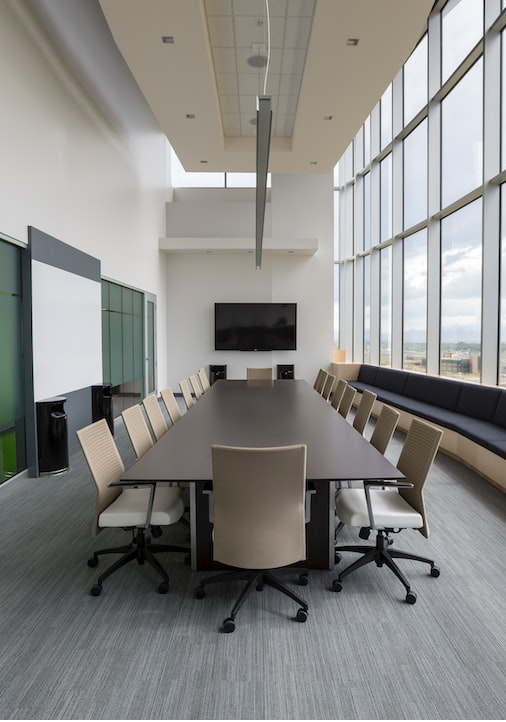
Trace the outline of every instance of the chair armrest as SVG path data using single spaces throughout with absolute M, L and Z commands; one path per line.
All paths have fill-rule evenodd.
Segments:
M 129 482 L 120 481 L 112 482 L 107 486 L 112 487 L 134 488 L 139 487 L 150 487 L 150 492 L 146 514 L 146 518 L 142 528 L 149 529 L 151 523 L 151 519 L 154 501 L 154 496 L 156 491 L 157 481 Z
M 413 484 L 404 480 L 371 480 L 364 480 L 364 489 L 369 519 L 369 525 L 371 529 L 376 529 L 374 522 L 373 510 L 370 495 L 370 486 L 376 487 L 405 488 L 412 488 Z

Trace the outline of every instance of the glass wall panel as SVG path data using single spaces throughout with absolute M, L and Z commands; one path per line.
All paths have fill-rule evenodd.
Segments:
M 392 234 L 392 154 L 390 153 L 380 162 L 380 238 L 381 242 L 391 238 Z
M 469 71 L 442 102 L 442 159 L 441 198 L 443 208 L 475 188 L 482 184 L 483 128 L 483 66 L 481 58 Z
M 339 299 L 340 285 L 339 281 L 340 277 L 340 268 L 339 264 L 335 263 L 334 266 L 334 336 L 334 347 L 339 349 L 340 345 L 340 335 L 339 312 Z
M 364 211 L 364 249 L 369 249 L 371 246 L 371 196 L 370 175 L 369 171 L 364 177 L 364 181 L 363 185 L 364 193 L 363 203 Z
M 113 413 L 116 418 L 124 409 L 142 400 L 144 385 L 144 323 L 143 318 L 144 296 L 141 292 L 107 281 L 102 281 L 102 340 L 103 382 L 112 385 L 113 395 Z
M 370 318 L 371 314 L 370 301 L 370 255 L 366 255 L 363 259 L 364 287 L 364 295 L 363 338 L 363 359 L 364 363 L 371 363 L 371 335 Z
M 381 99 L 380 107 L 381 115 L 381 149 L 385 148 L 392 140 L 392 85 L 390 84 Z
M 441 225 L 441 329 L 440 374 L 444 376 L 463 377 L 476 381 L 480 381 L 481 363 L 482 230 L 482 202 L 480 198 L 442 220 Z
M 404 206 L 404 230 L 427 218 L 427 171 L 428 167 L 427 144 L 427 122 L 425 118 L 406 138 L 403 145 L 404 155 L 404 194 L 403 198 Z
M 0 354 L 0 484 L 26 467 L 24 398 L 22 338 L 22 296 L 21 273 L 21 249 L 0 239 L 0 334 L 2 350 Z
M 339 248 L 340 246 L 339 242 L 340 240 L 339 225 L 340 221 L 340 194 L 338 190 L 334 190 L 333 198 L 334 198 L 334 240 L 334 259 L 337 260 L 340 258 Z
M 380 255 L 380 356 L 380 365 L 391 366 L 391 362 L 392 310 L 392 247 L 389 246 L 381 250 Z
M 403 91 L 404 101 L 403 105 L 405 126 L 427 103 L 428 93 L 428 73 L 427 36 L 425 35 L 413 52 L 405 64 L 403 70 Z
M 403 368 L 426 373 L 427 345 L 427 229 L 422 230 L 404 239 L 403 246 Z
M 501 272 L 500 279 L 500 326 L 499 330 L 500 336 L 499 340 L 498 379 L 498 384 L 506 388 L 506 188 L 503 184 L 501 187 L 501 253 L 500 268 Z
M 371 153 L 370 136 L 371 132 L 370 127 L 370 115 L 363 124 L 364 132 L 364 168 L 370 163 L 371 159 Z
M 484 3 L 480 0 L 448 0 L 441 14 L 442 22 L 442 29 L 441 33 L 442 43 L 441 56 L 442 80 L 443 84 L 481 38 L 483 34 L 483 15 Z
M 501 34 L 501 168 L 503 171 L 506 167 L 506 29 Z

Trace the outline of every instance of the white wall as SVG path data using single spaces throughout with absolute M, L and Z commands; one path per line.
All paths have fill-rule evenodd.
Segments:
M 278 363 L 294 363 L 296 376 L 312 382 L 319 366 L 328 366 L 332 359 L 333 341 L 333 220 L 332 175 L 275 175 L 272 179 L 272 236 L 276 238 L 318 238 L 318 250 L 315 255 L 263 255 L 262 268 L 255 271 L 254 255 L 232 254 L 169 254 L 167 273 L 168 303 L 168 382 L 176 390 L 180 380 L 194 372 L 200 367 L 215 363 L 227 363 L 228 378 L 245 378 L 246 366 L 274 366 Z M 275 301 L 298 302 L 298 346 L 296 352 L 214 352 L 213 317 L 215 301 Z
M 31 225 L 58 239 L 99 259 L 103 277 L 158 295 L 159 366 L 160 383 L 164 383 L 166 374 L 166 331 L 165 260 L 158 251 L 158 238 L 164 235 L 165 202 L 167 198 L 167 140 L 158 130 L 150 112 L 140 102 L 141 112 L 131 113 L 125 104 L 124 125 L 115 124 L 110 115 L 99 110 L 69 72 L 70 65 L 56 55 L 27 9 L 30 4 L 5 0 L 0 5 L 0 87 L 2 91 L 2 110 L 0 117 L 0 232 L 24 243 L 27 239 L 27 226 Z M 110 70 L 103 64 L 97 71 L 103 76 Z M 89 54 L 93 57 L 94 43 L 89 40 Z M 133 93 L 128 99 L 130 106 L 135 100 Z M 76 34 L 84 28 L 75 26 Z

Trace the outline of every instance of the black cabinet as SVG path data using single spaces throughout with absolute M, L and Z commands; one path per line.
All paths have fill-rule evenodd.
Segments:
M 68 434 L 67 417 L 64 407 L 66 397 L 56 397 L 36 403 L 38 455 L 38 468 L 39 474 L 49 474 L 63 472 L 69 468 Z
M 277 364 L 277 379 L 295 379 L 294 372 L 294 364 Z
M 210 375 L 209 373 L 210 379 L 210 384 L 212 384 L 216 381 L 222 379 L 227 379 L 227 365 L 210 365 L 209 367 Z

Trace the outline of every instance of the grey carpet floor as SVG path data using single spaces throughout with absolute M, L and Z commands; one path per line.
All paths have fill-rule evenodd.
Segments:
M 438 454 L 425 492 L 432 534 L 428 541 L 416 532 L 403 532 L 396 540 L 397 546 L 435 558 L 442 569 L 439 579 L 430 578 L 426 566 L 407 561 L 402 565 L 419 597 L 415 605 L 406 605 L 402 586 L 388 570 L 370 565 L 347 578 L 342 593 L 330 592 L 334 571 L 314 571 L 302 592 L 311 608 L 305 625 L 293 621 L 296 605 L 270 588 L 252 595 L 238 615 L 236 632 L 228 635 L 218 631 L 238 587 L 212 586 L 203 600 L 195 600 L 192 593 L 200 574 L 185 566 L 182 555 L 170 554 L 160 558 L 171 573 L 171 587 L 167 596 L 157 594 L 157 580 L 151 568 L 128 565 L 108 580 L 100 597 L 90 597 L 89 590 L 96 573 L 85 564 L 93 548 L 122 542 L 123 532 L 103 532 L 96 542 L 90 534 L 95 488 L 79 451 L 71 457 L 71 471 L 38 479 L 18 479 L 0 487 L 0 564 L 0 719 L 502 719 L 506 717 L 506 496 L 452 459 Z M 133 454 L 121 423 L 117 421 L 116 439 L 126 464 L 133 463 Z M 186 530 L 178 524 L 164 533 L 165 538 L 184 543 Z M 404 438 L 397 433 L 387 454 L 395 464 Z M 342 531 L 341 543 L 352 543 L 358 538 L 353 530 Z

